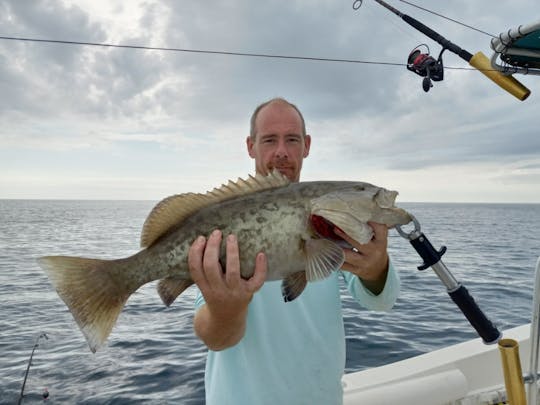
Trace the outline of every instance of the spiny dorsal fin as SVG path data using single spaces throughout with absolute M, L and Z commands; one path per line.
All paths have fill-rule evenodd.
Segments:
M 170 196 L 166 198 L 157 204 L 150 213 L 143 226 L 141 237 L 141 247 L 146 248 L 150 246 L 158 239 L 174 226 L 203 208 L 231 199 L 269 189 L 283 187 L 290 183 L 289 179 L 275 169 L 273 172 L 266 176 L 258 174 L 251 176 L 245 180 L 240 178 L 235 182 L 230 181 L 227 183 L 204 194 L 196 193 L 188 193 Z

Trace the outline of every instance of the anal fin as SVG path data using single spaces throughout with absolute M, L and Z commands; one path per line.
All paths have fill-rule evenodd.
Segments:
M 193 284 L 193 281 L 189 279 L 185 279 L 177 277 L 167 277 L 159 281 L 157 288 L 158 293 L 163 302 L 167 307 L 171 305 L 178 296 L 189 287 Z
M 281 290 L 284 301 L 287 302 L 293 301 L 295 299 L 302 293 L 305 288 L 307 283 L 306 272 L 304 271 L 299 271 L 288 276 L 282 281 Z

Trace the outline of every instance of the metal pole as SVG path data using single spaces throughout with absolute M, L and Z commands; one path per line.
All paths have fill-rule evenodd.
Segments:
M 539 340 L 540 330 L 540 299 L 537 294 L 540 294 L 540 256 L 537 262 L 535 276 L 535 286 L 533 294 L 533 301 L 531 325 L 530 336 L 530 354 L 529 373 L 526 377 L 526 381 L 528 384 L 528 393 L 527 395 L 529 404 L 533 405 L 537 404 L 538 388 L 538 361 L 540 338 Z

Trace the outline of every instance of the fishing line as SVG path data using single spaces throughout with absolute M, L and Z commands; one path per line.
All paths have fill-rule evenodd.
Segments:
M 479 29 L 475 27 L 461 22 L 426 8 L 422 7 L 411 2 L 406 0 L 398 0 L 411 6 L 427 12 L 433 14 L 442 18 L 463 26 L 486 35 L 493 38 L 498 37 L 495 35 Z M 358 10 L 363 4 L 363 0 L 354 0 L 352 7 L 354 10 Z
M 463 23 L 459 21 L 433 11 L 415 4 L 406 0 L 398 0 L 400 1 L 411 6 L 435 15 L 450 21 L 468 28 L 486 35 L 492 37 L 496 37 L 496 36 L 485 31 L 479 29 L 470 25 Z
M 417 43 L 421 42 L 424 40 L 422 36 L 418 34 L 415 30 L 405 29 L 402 23 L 398 24 L 397 20 L 388 15 L 388 13 L 381 11 L 380 7 L 376 7 L 377 11 L 377 14 L 374 13 L 368 5 L 366 8 L 367 12 L 370 12 L 375 19 L 376 22 L 377 18 L 382 18 L 397 30 L 401 32 L 403 35 L 408 37 L 412 39 Z
M 0 36 L 0 39 L 5 40 L 32 42 L 71 45 L 118 48 L 145 50 L 178 52 L 222 55 L 266 58 L 285 59 L 312 61 L 333 62 L 347 63 L 368 64 L 398 66 L 406 66 L 402 63 L 383 62 L 348 59 L 342 59 L 315 57 L 257 53 L 213 50 L 193 49 L 166 47 L 156 47 L 137 45 L 128 45 L 104 43 L 87 42 L 81 41 L 59 40 Z
M 58 40 L 34 38 L 16 37 L 0 36 L 0 40 L 4 40 L 28 42 L 45 43 L 65 45 L 101 47 L 108 48 L 117 48 L 158 51 L 181 52 L 186 53 L 209 54 L 218 55 L 235 56 L 295 60 L 322 62 L 328 62 L 347 63 L 376 65 L 393 66 L 403 67 L 408 65 L 404 63 L 372 61 L 349 59 L 343 59 L 287 55 L 241 52 L 197 49 L 193 49 L 166 47 L 156 47 L 137 45 L 129 45 L 78 41 L 64 40 Z M 451 67 L 447 66 L 446 69 L 463 70 L 476 70 L 468 67 Z

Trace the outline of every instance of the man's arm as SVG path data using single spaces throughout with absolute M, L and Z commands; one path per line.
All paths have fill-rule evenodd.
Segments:
M 216 229 L 207 240 L 201 236 L 193 243 L 189 250 L 188 263 L 192 278 L 199 288 L 205 300 L 205 304 L 196 312 L 194 319 L 194 328 L 197 335 L 206 345 L 210 350 L 219 351 L 235 345 L 240 341 L 244 334 L 245 330 L 248 307 L 254 293 L 260 289 L 266 277 L 267 265 L 266 257 L 263 253 L 259 253 L 256 258 L 254 274 L 249 280 L 242 279 L 240 275 L 240 265 L 238 244 L 235 235 L 228 235 L 226 242 L 226 269 L 224 273 L 219 261 L 222 233 Z

